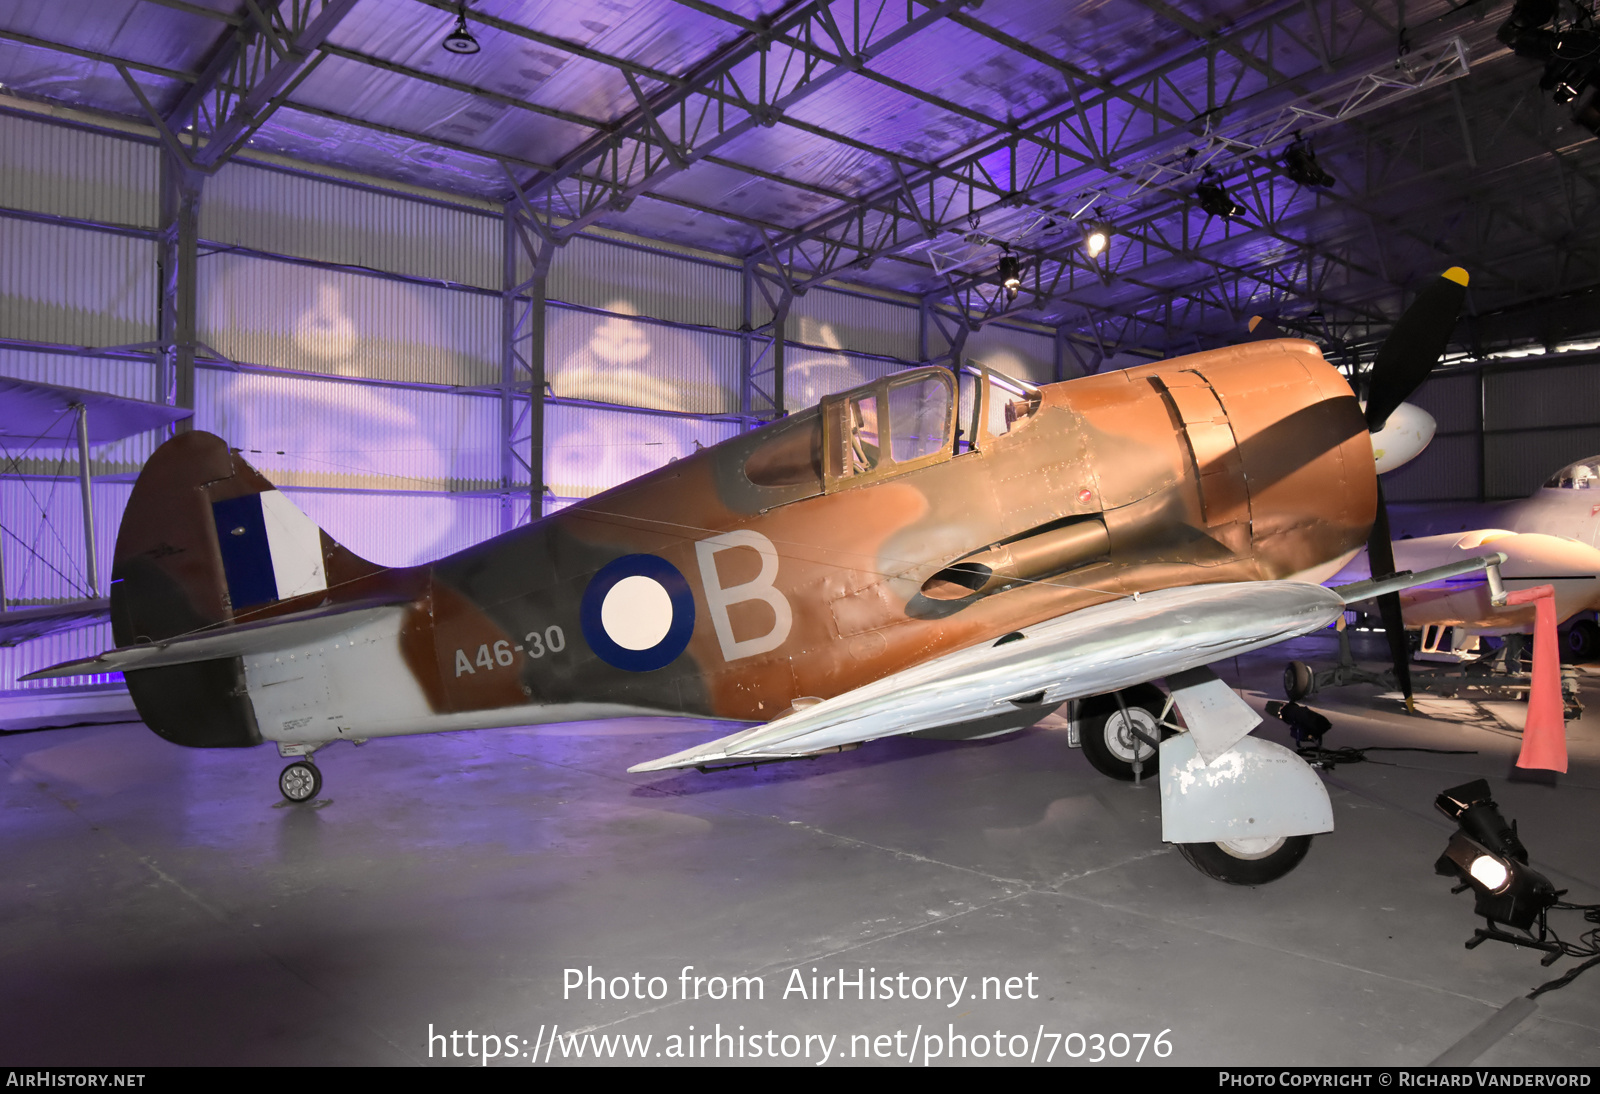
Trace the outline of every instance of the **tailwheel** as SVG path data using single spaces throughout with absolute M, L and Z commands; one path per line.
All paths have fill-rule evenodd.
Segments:
M 299 760 L 286 766 L 280 774 L 279 782 L 280 791 L 289 802 L 301 803 L 309 801 L 315 798 L 322 786 L 322 777 L 319 769 L 311 761 Z
M 1207 843 L 1180 843 L 1175 845 L 1184 858 L 1208 877 L 1231 884 L 1254 886 L 1277 880 L 1292 871 L 1306 855 L 1312 840 L 1310 835 L 1272 838 L 1245 838 Z
M 1157 743 L 1164 735 L 1159 722 L 1166 703 L 1166 696 L 1158 687 L 1146 684 L 1122 690 L 1119 703 L 1117 694 L 1096 696 L 1081 701 L 1079 717 L 1080 743 L 1085 756 L 1094 767 L 1103 774 L 1122 781 L 1135 781 L 1134 763 L 1141 764 L 1140 776 L 1145 779 L 1156 775 Z

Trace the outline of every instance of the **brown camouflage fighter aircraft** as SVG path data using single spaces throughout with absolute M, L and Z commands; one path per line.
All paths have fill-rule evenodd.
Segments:
M 1321 780 L 1289 750 L 1248 735 L 1260 719 L 1204 665 L 1329 625 L 1350 603 L 1445 575 L 1401 575 L 1335 591 L 1319 586 L 1367 542 L 1380 502 L 1369 435 L 1432 368 L 1455 321 L 1467 275 L 1454 269 L 1422 292 L 1379 354 L 1365 416 L 1345 379 L 1306 340 L 1265 340 L 1038 388 L 989 374 L 918 368 L 863 386 L 439 561 L 407 569 L 381 569 L 336 544 L 221 439 L 201 431 L 178 435 L 155 452 L 136 483 L 116 544 L 110 606 L 117 649 L 35 675 L 122 671 L 143 720 L 164 739 L 194 747 L 245 747 L 272 740 L 288 758 L 279 786 L 292 801 L 314 798 L 322 781 L 310 753 L 336 740 L 639 715 L 685 716 L 742 723 L 736 732 L 631 770 L 724 766 L 816 754 L 899 733 L 967 740 L 1028 726 L 1073 699 L 1085 753 L 1102 772 L 1132 779 L 1158 759 L 1165 838 L 1210 876 L 1251 884 L 1287 873 L 1333 820 Z M 1456 564 L 1451 574 L 1485 568 L 1493 557 Z M 1146 682 L 1165 678 L 1172 700 Z

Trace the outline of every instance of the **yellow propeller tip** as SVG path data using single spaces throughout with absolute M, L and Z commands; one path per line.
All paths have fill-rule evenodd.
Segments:
M 1464 287 L 1468 285 L 1469 281 L 1469 276 L 1466 270 L 1460 267 L 1452 267 L 1444 272 L 1443 277 L 1455 283 Z
M 1253 316 L 1248 320 L 1247 329 L 1249 332 L 1253 332 L 1262 321 L 1262 316 Z

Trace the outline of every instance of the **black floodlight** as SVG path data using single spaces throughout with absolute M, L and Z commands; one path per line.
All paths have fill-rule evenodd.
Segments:
M 1324 737 L 1331 727 L 1330 721 L 1323 715 L 1294 701 L 1282 702 L 1268 702 L 1268 712 L 1282 721 L 1289 727 L 1291 735 L 1298 748 L 1322 749 Z
M 1196 187 L 1195 195 L 1203 211 L 1212 216 L 1233 217 L 1241 216 L 1247 211 L 1243 205 L 1235 201 L 1222 185 L 1219 177 L 1214 174 L 1207 174 Z
M 1314 188 L 1327 188 L 1333 186 L 1336 180 L 1320 165 L 1309 142 L 1296 133 L 1296 139 L 1286 147 L 1282 155 L 1282 162 L 1288 177 L 1299 185 Z
M 1557 22 L 1560 12 L 1558 0 L 1517 0 L 1512 13 L 1497 29 L 1497 37 L 1519 56 L 1543 62 L 1544 69 L 1539 86 L 1559 104 L 1573 104 L 1572 120 L 1593 132 L 1600 133 L 1600 111 L 1595 110 L 1596 90 L 1600 85 L 1600 32 L 1586 8 L 1580 6 L 1582 15 L 1576 24 L 1561 29 L 1551 25 Z
M 446 50 L 461 55 L 469 55 L 478 53 L 481 47 L 467 28 L 464 2 L 458 9 L 458 15 L 455 27 L 443 40 L 443 45 Z
M 1007 294 L 1008 299 L 1015 299 L 1021 287 L 1021 268 L 1019 258 L 1010 251 L 1009 247 L 1005 247 L 1004 252 L 999 260 L 997 273 L 1000 284 Z
M 1487 781 L 1480 779 L 1445 791 L 1436 798 L 1436 807 L 1460 826 L 1434 867 L 1437 874 L 1459 878 L 1457 892 L 1470 887 L 1475 893 L 1475 912 L 1489 921 L 1489 931 L 1479 930 L 1473 944 L 1490 937 L 1529 946 L 1530 942 L 1494 930 L 1498 922 L 1526 932 L 1538 922 L 1543 942 L 1545 914 L 1560 896 L 1548 879 L 1527 865 L 1528 855 L 1514 824 L 1507 824 L 1493 799 Z

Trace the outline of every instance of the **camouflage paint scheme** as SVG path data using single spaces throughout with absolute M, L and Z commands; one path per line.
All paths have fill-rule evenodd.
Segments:
M 396 668 L 413 676 L 439 729 L 525 724 L 535 706 L 567 719 L 592 708 L 763 722 L 812 699 L 829 698 L 909 666 L 1126 593 L 1205 583 L 1330 576 L 1365 542 L 1377 505 L 1373 454 L 1361 411 L 1347 383 L 1309 341 L 1263 341 L 1009 394 L 983 378 L 959 441 L 894 462 L 896 438 L 862 433 L 861 405 L 891 408 L 908 384 L 960 407 L 954 374 L 936 367 L 900 373 L 684 459 L 549 516 L 426 566 L 388 570 L 363 561 L 321 533 L 327 590 L 234 611 L 211 506 L 273 487 L 220 439 L 201 432 L 180 435 L 157 450 L 136 484 L 116 546 L 111 595 L 117 646 L 365 601 L 401 612 Z M 139 712 L 156 733 L 187 746 L 246 746 L 282 736 L 257 721 L 250 683 L 238 657 L 127 672 Z M 603 590 L 640 572 L 651 579 L 639 609 L 669 631 L 650 651 L 610 642 Z

